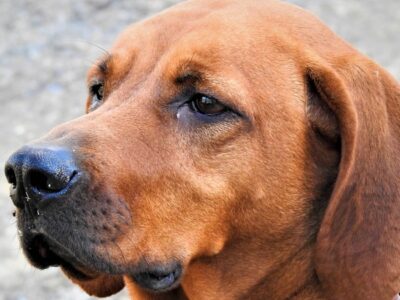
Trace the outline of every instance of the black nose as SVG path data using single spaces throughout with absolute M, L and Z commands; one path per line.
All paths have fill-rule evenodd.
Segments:
M 20 208 L 24 207 L 25 201 L 32 201 L 35 205 L 39 205 L 66 193 L 73 184 L 75 178 L 78 173 L 71 150 L 57 147 L 48 147 L 26 146 L 14 153 L 6 163 L 5 172 L 8 181 L 11 185 L 10 190 L 10 195 L 15 205 Z

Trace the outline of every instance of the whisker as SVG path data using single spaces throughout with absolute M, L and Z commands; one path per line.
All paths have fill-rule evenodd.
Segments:
M 67 43 L 73 43 L 77 42 L 80 43 L 84 43 L 95 47 L 98 49 L 107 57 L 111 56 L 110 52 L 106 49 L 98 44 L 94 42 L 82 39 L 63 39 L 62 42 Z

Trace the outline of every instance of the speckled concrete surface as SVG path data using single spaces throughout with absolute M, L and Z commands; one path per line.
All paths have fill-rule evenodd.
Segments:
M 86 68 L 103 52 L 96 45 L 106 48 L 110 46 L 116 35 L 127 25 L 173 4 L 179 0 L 89 0 L 85 1 L 65 0 L 0 0 L 0 169 L 9 154 L 19 146 L 41 135 L 57 124 L 82 114 L 86 90 L 84 82 Z M 388 69 L 394 76 L 400 79 L 400 0 L 291 0 L 290 2 L 300 5 L 316 13 L 338 33 L 362 51 L 373 58 Z M 8 186 L 1 171 L 0 180 L 0 300 L 17 300 L 49 299 L 68 300 L 91 299 L 65 279 L 56 268 L 39 271 L 29 266 L 23 257 L 19 248 L 15 223 L 11 215 L 12 209 L 11 202 L 8 198 Z M 126 292 L 122 292 L 111 299 L 128 299 Z

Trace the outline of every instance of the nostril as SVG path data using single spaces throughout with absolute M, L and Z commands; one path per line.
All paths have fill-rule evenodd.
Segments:
M 5 175 L 9 184 L 10 184 L 9 194 L 15 205 L 16 206 L 20 208 L 23 208 L 23 203 L 24 202 L 20 201 L 19 194 L 23 193 L 23 188 L 20 183 L 18 183 L 17 175 L 13 166 L 9 165 L 7 165 L 5 169 Z
M 39 171 L 33 170 L 34 171 L 30 171 L 27 177 L 29 181 L 29 185 L 33 188 L 39 191 L 44 192 L 54 192 L 54 189 L 49 182 L 48 176 L 43 173 Z
M 30 170 L 27 176 L 27 180 L 30 187 L 42 193 L 55 193 L 59 192 L 67 187 L 68 183 L 70 182 L 77 172 L 75 171 L 68 177 L 64 176 L 61 174 L 48 174 L 45 172 L 37 170 Z
M 7 180 L 12 186 L 13 189 L 17 188 L 17 181 L 15 173 L 12 167 L 8 166 L 9 167 L 6 167 L 5 173 Z

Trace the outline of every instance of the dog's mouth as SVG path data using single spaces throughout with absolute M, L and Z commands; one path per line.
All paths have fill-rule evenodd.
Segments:
M 25 254 L 32 265 L 40 269 L 45 269 L 49 267 L 60 267 L 66 275 L 80 281 L 86 281 L 91 280 L 99 276 L 99 273 L 93 270 L 82 263 L 72 254 L 66 249 L 49 239 L 43 234 L 29 234 L 23 237 L 23 249 Z M 139 271 L 132 272 L 130 276 L 138 285 L 147 290 L 154 292 L 163 292 L 171 290 L 178 286 L 182 275 L 182 267 L 180 263 L 174 262 L 175 263 L 150 265 L 142 266 Z
M 55 245 L 51 242 L 42 234 L 38 234 L 24 239 L 23 249 L 28 259 L 31 263 L 34 266 L 41 269 L 45 269 L 49 267 L 61 267 L 64 272 L 69 276 L 81 281 L 90 280 L 98 276 L 95 272 L 84 266 L 82 263 L 78 262 L 76 258 L 71 255 L 65 250 Z

